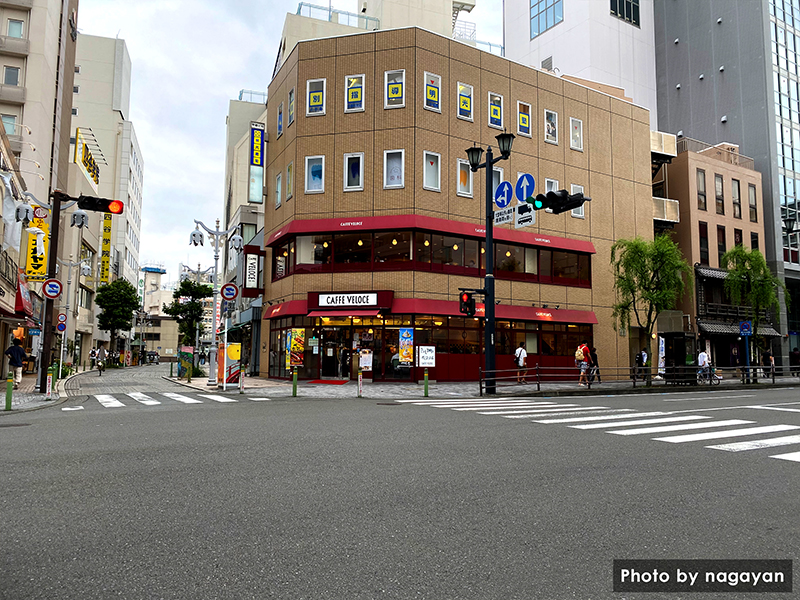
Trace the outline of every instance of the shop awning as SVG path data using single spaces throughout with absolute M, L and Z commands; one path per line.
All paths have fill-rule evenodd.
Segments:
M 327 311 L 321 310 L 319 311 L 313 311 L 307 314 L 308 317 L 376 317 L 381 313 L 378 310 L 362 310 L 340 311 Z
M 707 322 L 699 321 L 698 326 L 701 331 L 708 334 L 725 335 L 740 335 L 739 323 L 735 324 Z M 756 335 L 764 337 L 780 337 L 781 334 L 771 326 L 766 326 L 760 325 Z

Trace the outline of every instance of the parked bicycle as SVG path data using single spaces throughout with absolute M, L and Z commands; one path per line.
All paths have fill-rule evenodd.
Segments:
M 719 385 L 721 381 L 722 377 L 715 373 L 713 365 L 710 363 L 705 367 L 700 367 L 697 372 L 697 381 L 698 385 Z

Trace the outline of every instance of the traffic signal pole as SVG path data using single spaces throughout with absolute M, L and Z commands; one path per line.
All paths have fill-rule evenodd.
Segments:
M 44 321 L 42 325 L 42 346 L 39 364 L 39 393 L 46 393 L 46 372 L 51 362 L 53 331 L 53 320 L 54 300 L 44 298 Z M 56 273 L 60 226 L 60 218 L 62 194 L 58 192 L 52 192 L 52 216 L 50 230 L 50 241 L 48 261 L 48 278 L 56 278 Z
M 491 146 L 488 146 L 486 153 L 485 179 L 486 183 L 485 201 L 486 207 L 486 225 L 485 257 L 486 270 L 484 284 L 485 314 L 484 333 L 484 344 L 486 380 L 485 389 L 487 394 L 496 394 L 495 370 L 496 366 L 495 345 L 495 284 L 493 272 L 494 266 L 493 231 L 493 225 L 494 217 L 492 192 L 493 176 L 493 166 L 494 162 Z

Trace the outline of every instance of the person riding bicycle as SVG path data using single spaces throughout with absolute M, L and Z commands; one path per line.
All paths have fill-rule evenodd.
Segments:
M 108 357 L 108 353 L 102 344 L 97 351 L 97 368 L 100 376 L 102 376 L 102 373 L 105 368 L 105 364 Z
M 703 377 L 708 380 L 710 379 L 710 363 L 708 355 L 703 349 L 698 356 L 698 366 L 700 367 L 700 371 Z

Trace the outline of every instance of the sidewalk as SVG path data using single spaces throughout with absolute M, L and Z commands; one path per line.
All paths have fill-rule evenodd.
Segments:
M 568 396 L 620 394 L 663 393 L 686 392 L 690 393 L 705 392 L 721 389 L 768 389 L 800 385 L 800 378 L 782 377 L 772 384 L 771 379 L 764 383 L 744 385 L 739 379 L 723 379 L 719 385 L 666 385 L 663 380 L 654 380 L 651 388 L 646 387 L 643 382 L 637 381 L 635 387 L 630 379 L 594 384 L 590 388 L 578 386 L 576 382 L 554 382 L 542 383 L 538 391 L 535 383 L 524 385 L 498 385 L 496 396 L 506 397 L 519 396 Z M 424 384 L 390 382 L 373 383 L 369 381 L 363 384 L 362 397 L 371 399 L 424 398 Z M 318 384 L 302 381 L 297 384 L 297 398 L 358 398 L 358 381 L 349 381 L 343 384 Z M 244 377 L 244 394 L 251 396 L 278 398 L 292 397 L 292 381 L 266 379 L 258 377 Z M 449 383 L 429 383 L 429 398 L 479 398 L 478 381 Z M 207 385 L 207 376 L 195 378 L 188 385 L 185 380 L 163 376 L 166 380 L 206 393 L 220 393 L 222 388 Z M 238 384 L 229 384 L 227 394 L 238 394 Z
M 39 393 L 36 384 L 37 375 L 33 374 L 28 375 L 24 375 L 18 389 L 13 390 L 11 411 L 5 411 L 5 384 L 2 388 L 3 392 L 0 402 L 0 414 L 8 414 L 15 412 L 34 410 L 48 406 L 52 406 L 65 397 L 59 395 L 58 390 L 64 390 L 63 386 L 69 378 L 57 382 L 56 387 L 53 391 L 51 400 L 45 400 L 46 394 Z

